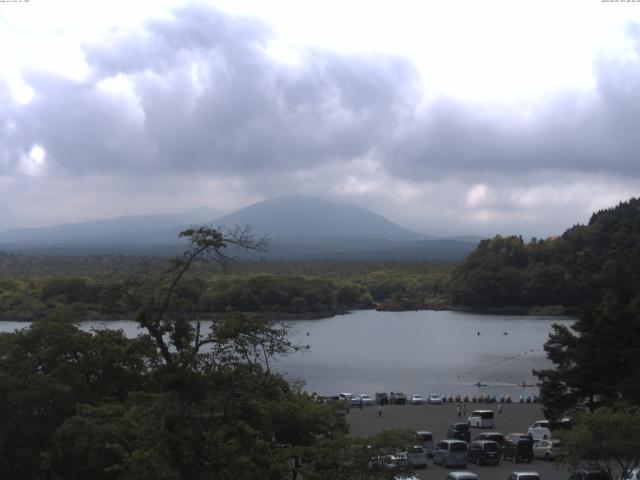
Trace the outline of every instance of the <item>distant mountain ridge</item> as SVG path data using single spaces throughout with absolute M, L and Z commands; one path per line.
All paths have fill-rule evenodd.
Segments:
M 163 255 L 179 253 L 184 246 L 184 239 L 178 238 L 178 233 L 193 224 L 206 223 L 221 228 L 232 229 L 236 226 L 250 226 L 256 236 L 267 236 L 270 242 L 268 250 L 262 254 L 262 258 L 275 260 L 286 259 L 347 259 L 369 260 L 460 259 L 473 249 L 477 242 L 454 239 L 436 239 L 410 231 L 374 212 L 352 204 L 334 202 L 307 195 L 289 195 L 258 202 L 224 216 L 217 215 L 214 209 L 200 208 L 176 215 L 130 216 L 40 228 L 11 230 L 0 233 L 0 249 L 45 254 L 96 254 L 105 253 L 156 254 Z M 239 256 L 246 258 L 246 252 L 237 252 Z M 248 258 L 257 258 L 254 253 Z
M 0 232 L 0 244 L 10 244 L 48 246 L 62 246 L 75 245 L 80 246 L 116 244 L 177 243 L 177 236 L 173 231 L 181 225 L 207 222 L 211 222 L 223 213 L 219 210 L 207 207 L 198 207 L 179 214 L 135 215 L 50 226 L 46 227 L 15 229 Z

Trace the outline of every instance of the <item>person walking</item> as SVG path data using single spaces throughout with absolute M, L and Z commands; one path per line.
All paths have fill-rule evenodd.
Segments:
M 379 405 L 378 412 L 379 417 L 383 416 L 382 415 L 382 405 Z
M 457 407 L 457 416 L 460 417 L 461 417 L 461 415 L 462 409 L 460 404 L 458 404 Z
M 502 411 L 502 406 L 501 402 L 498 406 L 498 414 L 501 415 Z

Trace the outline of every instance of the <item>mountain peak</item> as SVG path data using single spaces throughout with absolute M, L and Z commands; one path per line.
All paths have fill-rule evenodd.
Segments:
M 221 218 L 217 222 L 220 226 L 249 225 L 260 235 L 266 234 L 275 239 L 306 240 L 333 237 L 351 237 L 401 240 L 420 237 L 414 233 L 367 209 L 348 203 L 340 203 L 304 194 L 292 194 L 273 198 L 253 204 Z

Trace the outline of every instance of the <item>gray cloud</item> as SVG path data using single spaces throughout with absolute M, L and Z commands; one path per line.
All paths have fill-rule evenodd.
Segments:
M 432 221 L 444 223 L 443 211 L 482 230 L 489 225 L 506 225 L 518 216 L 543 224 L 545 215 L 564 201 L 569 214 L 581 215 L 592 206 L 582 188 L 597 179 L 601 194 L 617 188 L 621 195 L 638 190 L 640 138 L 636 131 L 640 121 L 640 61 L 602 58 L 593 63 L 598 88 L 593 92 L 560 92 L 524 109 L 474 105 L 443 97 L 425 105 L 418 73 L 406 59 L 387 55 L 347 55 L 312 49 L 299 52 L 299 63 L 280 63 L 267 53 L 274 34 L 260 22 L 226 15 L 205 7 L 187 7 L 174 11 L 172 18 L 148 22 L 140 33 L 115 33 L 103 43 L 83 46 L 90 74 L 80 81 L 42 71 L 26 72 L 25 79 L 36 95 L 26 106 L 12 101 L 6 85 L 0 87 L 0 157 L 0 176 L 25 176 L 23 160 L 35 143 L 48 152 L 40 186 L 50 177 L 93 178 L 102 176 L 144 190 L 146 184 L 135 179 L 198 176 L 198 180 L 233 178 L 241 199 L 299 190 L 354 200 L 390 215 L 395 208 L 411 227 Z M 566 198 L 545 199 L 544 184 L 574 192 Z M 467 194 L 480 183 L 490 192 L 478 202 L 466 202 Z M 640 27 L 631 24 L 627 32 L 640 53 Z M 407 215 L 407 205 L 421 205 L 423 214 Z M 529 217 L 527 213 L 543 203 L 546 207 Z M 116 187 L 104 198 L 122 195 Z M 68 188 L 69 183 L 57 181 L 51 185 Z M 580 188 L 570 185 L 581 174 Z M 623 189 L 614 179 L 626 177 Z M 13 182 L 11 191 L 17 195 L 19 190 Z

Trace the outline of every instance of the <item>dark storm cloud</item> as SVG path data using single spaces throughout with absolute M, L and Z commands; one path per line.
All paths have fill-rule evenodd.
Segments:
M 317 50 L 302 51 L 299 64 L 279 63 L 266 52 L 273 35 L 262 23 L 229 16 L 205 7 L 188 7 L 175 11 L 171 19 L 150 21 L 140 33 L 116 34 L 103 44 L 83 48 L 91 72 L 83 82 L 44 72 L 29 72 L 25 78 L 36 94 L 28 105 L 13 105 L 0 113 L 0 170 L 19 170 L 21 157 L 36 143 L 45 147 L 49 171 L 58 174 L 162 174 L 174 172 L 255 177 L 307 170 L 373 155 L 387 174 L 416 182 L 463 173 L 469 176 L 496 173 L 516 176 L 537 171 L 574 171 L 639 176 L 640 64 L 638 60 L 615 61 L 603 59 L 596 62 L 597 93 L 563 93 L 531 107 L 526 115 L 519 111 L 497 112 L 443 98 L 423 107 L 417 72 L 402 58 L 378 55 L 343 55 Z M 627 34 L 640 43 L 640 29 L 632 25 Z M 0 84 L 0 101 L 8 96 Z M 110 81 L 121 89 L 110 89 Z

